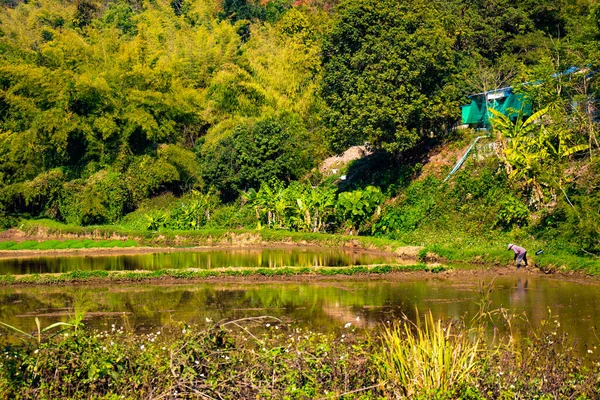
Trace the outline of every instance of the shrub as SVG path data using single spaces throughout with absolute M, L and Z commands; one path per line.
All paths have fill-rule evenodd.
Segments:
M 529 210 L 521 201 L 511 196 L 507 196 L 500 202 L 494 227 L 501 227 L 505 229 L 511 228 L 516 225 L 521 226 L 527 223 L 529 216 Z
M 131 206 L 130 196 L 122 174 L 109 170 L 101 170 L 94 174 L 87 180 L 80 179 L 69 182 L 64 185 L 64 192 L 59 207 L 60 214 L 65 221 L 70 224 L 83 225 L 110 223 L 116 222 Z

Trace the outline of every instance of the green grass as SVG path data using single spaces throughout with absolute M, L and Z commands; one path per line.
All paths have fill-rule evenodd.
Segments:
M 374 274 L 380 275 L 395 272 L 424 271 L 435 273 L 447 270 L 449 268 L 438 265 L 433 267 L 425 264 L 416 264 L 410 266 L 402 265 L 349 266 L 345 267 L 290 267 L 268 268 L 227 268 L 211 270 L 198 270 L 194 269 L 176 270 L 141 271 L 73 271 L 61 274 L 34 274 L 17 277 L 10 275 L 0 276 L 0 285 L 26 284 L 53 284 L 79 282 L 101 281 L 105 280 L 118 282 L 123 281 L 143 281 L 167 278 L 187 280 L 226 277 L 264 276 L 268 277 L 309 275 L 322 277 L 341 275 Z
M 12 241 L 0 242 L 0 250 L 51 250 L 74 249 L 108 248 L 118 248 L 137 247 L 138 245 L 137 241 L 129 239 L 127 240 L 101 240 L 79 239 L 69 239 L 64 241 L 58 240 L 54 240 L 38 241 L 32 240 L 20 242 L 19 243 Z
M 472 226 L 460 226 L 455 223 L 448 226 L 425 225 L 417 230 L 400 235 L 395 239 L 384 237 L 354 236 L 331 234 L 295 232 L 265 229 L 259 230 L 241 229 L 237 230 L 217 229 L 209 229 L 189 231 L 162 230 L 157 232 L 145 231 L 131 231 L 117 225 L 84 227 L 68 225 L 49 220 L 22 221 L 20 228 L 30 234 L 44 233 L 58 235 L 79 235 L 81 239 L 41 242 L 47 244 L 36 244 L 31 241 L 18 244 L 14 242 L 0 242 L 0 250 L 26 248 L 37 249 L 41 246 L 48 249 L 110 247 L 130 247 L 138 245 L 155 246 L 197 246 L 201 245 L 224 246 L 235 245 L 238 241 L 247 244 L 297 244 L 318 246 L 339 247 L 351 245 L 351 247 L 389 251 L 408 245 L 424 246 L 419 258 L 424 259 L 427 254 L 447 262 L 478 264 L 511 265 L 513 261 L 513 253 L 506 249 L 508 243 L 516 243 L 530 250 L 528 256 L 531 264 L 535 264 L 547 272 L 578 271 L 593 275 L 600 275 L 600 259 L 573 254 L 578 250 L 550 241 L 535 239 L 519 228 L 507 233 L 496 229 L 478 233 Z M 545 252 L 537 257 L 534 252 L 540 248 Z M 108 240 L 116 235 L 124 240 Z M 91 238 L 104 238 L 100 241 Z
M 305 329 L 302 325 L 267 316 L 196 324 L 169 320 L 154 331 L 135 333 L 126 317 L 105 331 L 88 328 L 75 318 L 68 322 L 50 325 L 42 329 L 38 322 L 38 335 L 32 335 L 12 325 L 1 324 L 0 398 L 100 398 L 104 399 L 139 398 L 141 393 L 151 393 L 154 398 L 200 398 L 239 399 L 270 398 L 285 399 L 466 399 L 594 399 L 600 396 L 598 381 L 600 370 L 599 356 L 594 352 L 579 354 L 575 349 L 576 337 L 571 337 L 558 324 L 545 321 L 539 326 L 529 325 L 526 332 L 489 334 L 489 325 L 482 319 L 437 320 L 429 313 L 423 319 L 415 319 L 390 317 L 390 323 L 358 329 L 348 326 L 329 333 Z

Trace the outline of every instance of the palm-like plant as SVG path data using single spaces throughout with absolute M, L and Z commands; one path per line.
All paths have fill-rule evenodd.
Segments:
M 517 181 L 522 181 L 526 186 L 530 186 L 538 199 L 543 197 L 541 189 L 538 182 L 538 178 L 546 168 L 550 161 L 559 161 L 577 152 L 588 149 L 589 145 L 574 143 L 575 139 L 571 131 L 558 125 L 547 127 L 536 122 L 549 112 L 548 106 L 525 119 L 519 114 L 514 123 L 509 117 L 494 109 L 489 110 L 493 116 L 491 120 L 493 128 L 497 135 L 498 153 L 500 157 L 504 162 L 510 178 Z

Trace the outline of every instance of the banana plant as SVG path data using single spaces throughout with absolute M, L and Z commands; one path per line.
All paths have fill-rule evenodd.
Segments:
M 342 192 L 338 197 L 337 208 L 343 219 L 349 222 L 352 226 L 352 231 L 358 233 L 361 224 L 374 214 L 380 212 L 380 204 L 384 201 L 385 197 L 377 187 L 369 186 L 362 190 L 358 190 L 350 192 Z
M 494 109 L 489 110 L 493 117 L 491 121 L 501 147 L 500 156 L 507 165 L 507 171 L 511 179 L 523 182 L 527 185 L 531 185 L 537 192 L 541 192 L 537 180 L 550 161 L 559 161 L 575 153 L 589 149 L 589 144 L 571 144 L 575 139 L 570 131 L 557 125 L 546 127 L 537 123 L 538 120 L 548 113 L 549 108 L 545 107 L 524 120 L 521 115 L 513 122 L 505 115 Z

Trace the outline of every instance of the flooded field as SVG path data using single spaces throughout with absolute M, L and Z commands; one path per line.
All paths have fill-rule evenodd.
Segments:
M 544 320 L 558 321 L 569 334 L 577 338 L 581 349 L 594 348 L 598 343 L 596 327 L 600 322 L 600 292 L 596 284 L 584 284 L 515 271 L 515 273 L 494 278 L 488 274 L 478 278 L 477 272 L 469 276 L 404 274 L 402 278 L 365 276 L 350 280 L 325 278 L 308 282 L 284 280 L 260 282 L 242 278 L 233 282 L 219 281 L 196 283 L 96 283 L 92 285 L 57 286 L 17 286 L 0 288 L 0 321 L 27 331 L 35 331 L 35 317 L 39 317 L 43 327 L 58 321 L 68 321 L 78 312 L 85 314 L 84 322 L 89 327 L 104 330 L 114 325 L 142 333 L 172 323 L 204 323 L 207 319 L 215 321 L 230 320 L 268 315 L 318 331 L 326 331 L 353 328 L 372 329 L 406 315 L 414 320 L 417 308 L 423 314 L 430 309 L 435 317 L 459 319 L 473 317 L 484 299 L 490 302 L 490 309 L 503 309 L 512 318 L 515 334 L 525 333 L 531 325 L 538 326 Z M 0 274 L 19 274 L 83 270 L 154 270 L 172 268 L 191 268 L 311 266 L 361 265 L 402 262 L 393 256 L 329 249 L 249 249 L 92 257 L 88 256 L 44 257 L 0 260 Z M 504 330 L 509 328 L 498 318 L 498 329 Z M 482 294 L 488 286 L 492 290 L 485 299 Z
M 421 313 L 431 310 L 435 317 L 456 319 L 476 315 L 481 300 L 480 287 L 490 281 L 438 278 L 413 280 L 409 278 L 398 281 L 383 280 L 369 281 L 329 281 L 306 283 L 217 283 L 162 285 L 138 284 L 50 287 L 9 287 L 0 289 L 0 320 L 28 331 L 34 331 L 36 315 L 42 322 L 42 327 L 57 321 L 67 321 L 78 311 L 85 312 L 85 325 L 102 330 L 110 328 L 112 324 L 143 333 L 173 322 L 204 323 L 207 318 L 216 321 L 268 315 L 287 321 L 293 321 L 308 329 L 320 331 L 339 330 L 349 326 L 364 329 L 371 329 L 405 315 L 414 319 L 417 307 Z M 598 344 L 596 328 L 599 322 L 600 292 L 596 286 L 590 286 L 543 277 L 528 277 L 504 276 L 494 280 L 490 296 L 491 308 L 504 308 L 515 315 L 513 321 L 517 334 L 527 332 L 529 323 L 537 326 L 552 313 L 552 320 L 558 320 L 569 334 L 577 338 L 581 348 L 592 348 Z M 506 325 L 499 323 L 498 329 L 507 329 Z
M 193 250 L 159 253 L 124 255 L 91 255 L 43 256 L 16 258 L 0 258 L 0 274 L 11 274 L 16 275 L 100 270 L 113 271 L 177 269 L 196 268 L 205 269 L 231 267 L 274 267 L 297 266 L 305 267 L 320 266 L 339 266 L 402 263 L 399 259 L 391 255 L 331 248 L 242 248 L 244 249 L 200 250 Z

